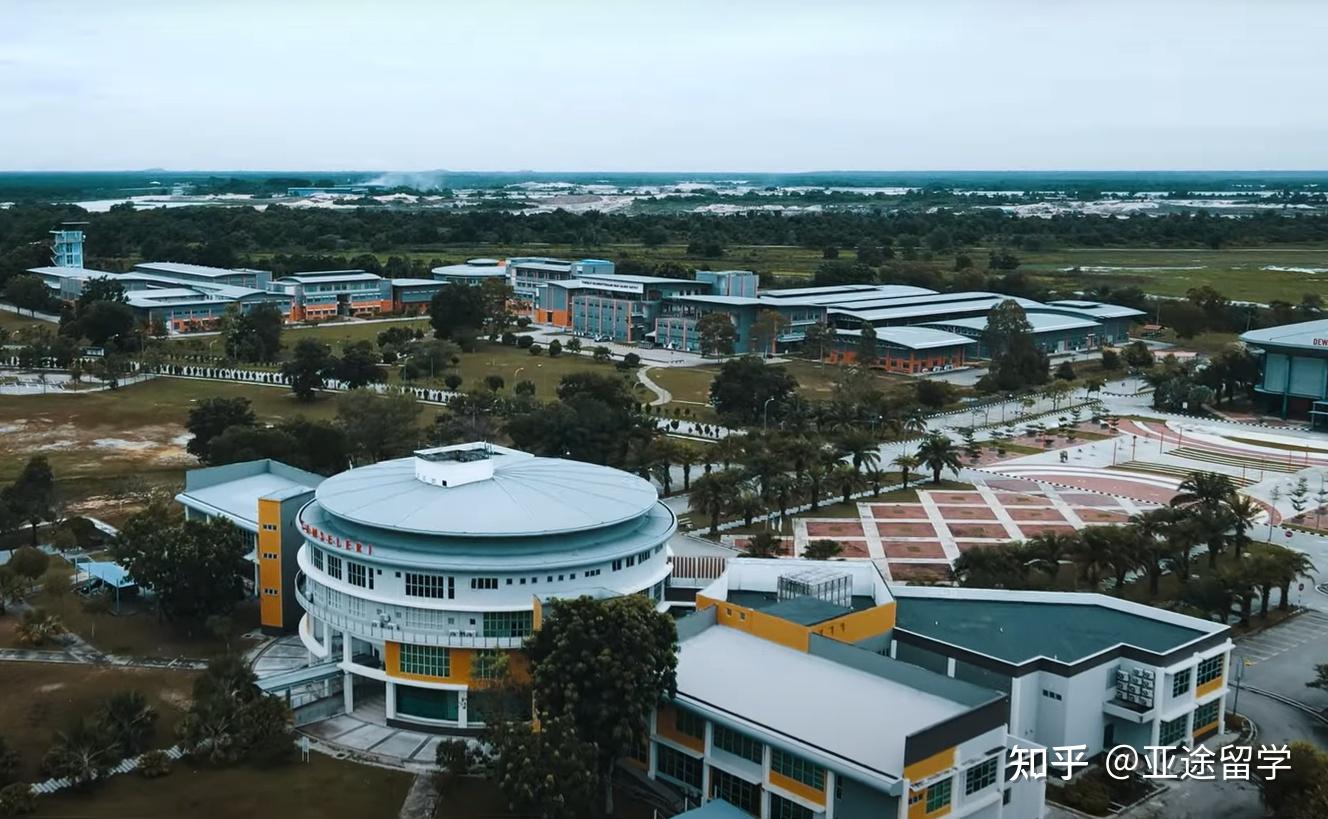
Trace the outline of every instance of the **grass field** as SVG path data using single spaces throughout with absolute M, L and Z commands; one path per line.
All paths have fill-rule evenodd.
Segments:
M 656 368 L 651 370 L 650 378 L 673 395 L 674 401 L 683 405 L 708 403 L 709 387 L 721 365 L 714 364 L 687 368 Z M 830 396 L 836 379 L 843 371 L 841 367 L 800 360 L 790 360 L 773 366 L 781 366 L 797 380 L 801 392 L 810 400 L 824 400 Z M 915 382 L 906 376 L 873 371 L 878 387 L 894 400 L 912 400 Z
M 158 713 L 153 747 L 168 747 L 176 742 L 174 725 L 188 708 L 195 674 L 189 672 L 148 669 L 108 668 L 87 665 L 7 662 L 0 666 L 0 679 L 4 680 L 5 696 L 0 698 L 0 733 L 21 756 L 19 778 L 28 781 L 40 779 L 39 764 L 56 731 L 64 730 L 74 721 L 93 712 L 104 698 L 118 691 L 137 690 L 143 693 Z M 157 809 L 139 815 L 169 816 L 178 814 Z M 140 787 L 143 781 L 131 776 L 130 781 Z
M 1017 253 L 1023 261 L 1022 270 L 1038 278 L 1064 286 L 1086 287 L 1098 283 L 1138 286 L 1146 292 L 1160 295 L 1183 296 L 1190 288 L 1210 285 L 1231 299 L 1266 303 L 1277 298 L 1297 303 L 1303 294 L 1310 292 L 1323 293 L 1328 280 L 1328 248 L 1230 248 L 1218 250 L 1194 249 L 1106 249 L 1095 248 Z M 1325 272 L 1309 272 L 1318 268 Z
M 147 780 L 132 774 L 115 776 L 88 794 L 64 793 L 39 799 L 35 816 L 96 819 L 126 819 L 144 817 L 207 817 L 211 819 L 251 819 L 260 815 L 288 819 L 360 819 L 364 817 L 395 817 L 413 781 L 412 774 L 356 764 L 313 753 L 308 761 L 262 769 L 246 766 L 223 768 L 194 767 L 180 761 L 165 778 Z
M 0 485 L 14 479 L 30 455 L 45 454 L 53 467 L 61 497 L 66 500 L 115 495 L 152 486 L 177 487 L 186 468 L 197 466 L 197 461 L 184 450 L 185 422 L 190 407 L 206 397 L 248 397 L 261 421 L 274 421 L 302 414 L 312 418 L 331 418 L 335 413 L 335 402 L 326 396 L 308 404 L 295 401 L 286 389 L 220 382 L 163 378 L 111 390 L 81 395 L 54 394 L 4 397 L 0 409 Z
M 338 356 L 346 344 L 367 340 L 375 343 L 379 334 L 390 328 L 401 327 L 424 330 L 427 334 L 431 332 L 428 318 L 387 322 L 363 322 L 351 321 L 326 323 L 311 327 L 301 326 L 288 326 L 283 328 L 282 337 L 283 348 L 281 357 L 288 358 L 295 344 L 304 339 L 312 338 L 329 345 Z M 165 343 L 202 354 L 222 355 L 220 335 L 194 336 L 173 336 Z
M 6 310 L 0 310 L 0 329 L 12 331 L 17 331 L 27 327 L 36 326 L 44 326 L 54 330 L 57 325 L 26 316 L 22 316 Z

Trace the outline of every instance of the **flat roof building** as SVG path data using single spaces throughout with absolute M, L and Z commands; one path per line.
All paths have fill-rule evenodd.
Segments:
M 454 284 L 477 286 L 488 280 L 507 281 L 508 271 L 504 260 L 478 258 L 468 260 L 463 264 L 444 265 L 431 269 L 431 275 L 435 279 Z

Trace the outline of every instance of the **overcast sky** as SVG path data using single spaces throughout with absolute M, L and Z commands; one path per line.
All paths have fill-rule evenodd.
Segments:
M 1328 3 L 1311 0 L 984 0 L 799 0 L 456 0 L 347 2 L 283 0 L 0 0 L 0 169 L 351 169 L 763 171 L 845 169 L 1328 169 Z

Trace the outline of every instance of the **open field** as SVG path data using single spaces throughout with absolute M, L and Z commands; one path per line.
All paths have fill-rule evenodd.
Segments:
M 229 768 L 196 767 L 178 761 L 168 776 L 150 781 L 132 774 L 116 776 L 88 794 L 66 793 L 40 798 L 35 816 L 98 819 L 128 819 L 132 817 L 209 817 L 213 819 L 249 819 L 256 816 L 275 816 L 284 819 L 349 819 L 396 816 L 413 779 L 411 774 L 351 763 L 312 753 L 308 761 L 262 769 L 243 765 Z
M 721 367 L 717 364 L 685 368 L 656 368 L 651 370 L 649 378 L 673 394 L 675 403 L 688 404 L 708 404 L 710 384 Z M 796 379 L 803 395 L 810 400 L 824 400 L 830 397 L 836 379 L 844 370 L 839 366 L 802 360 L 790 360 L 770 366 L 781 366 Z M 908 376 L 872 371 L 877 387 L 894 401 L 912 401 L 915 381 Z M 967 391 L 956 387 L 956 395 Z
M 194 673 L 171 670 L 94 667 L 87 665 L 7 662 L 0 666 L 0 679 L 4 680 L 5 696 L 0 699 L 0 733 L 20 755 L 19 778 L 28 781 L 39 779 L 39 764 L 55 732 L 66 728 L 77 719 L 90 715 L 104 698 L 118 691 L 137 690 L 143 693 L 158 713 L 153 747 L 168 747 L 176 742 L 174 726 L 187 709 L 192 695 Z M 175 816 L 180 814 L 158 809 L 137 815 Z M 135 786 L 141 789 L 142 779 L 128 777 Z
M 43 326 L 53 329 L 57 326 L 49 322 L 43 321 L 26 316 L 22 316 L 7 310 L 0 310 L 0 329 L 12 331 L 17 331 L 27 327 L 38 326 Z
M 1189 288 L 1210 285 L 1229 298 L 1266 303 L 1277 298 L 1297 303 L 1305 292 L 1323 293 L 1328 280 L 1328 248 L 1226 248 L 1218 250 L 1198 249 L 1125 249 L 1083 248 L 1040 252 L 1017 252 L 1023 261 L 1022 270 L 1035 277 L 1066 286 L 1086 287 L 1099 283 L 1138 286 L 1146 292 L 1160 295 L 1183 296 Z
M 372 322 L 348 321 L 323 323 L 316 326 L 288 326 L 283 328 L 282 339 L 283 344 L 282 357 L 289 358 L 293 346 L 301 340 L 312 338 L 332 346 L 334 355 L 339 355 L 346 344 L 367 340 L 376 343 L 377 336 L 389 328 L 398 327 L 422 330 L 431 335 L 431 329 L 427 318 L 388 322 Z M 200 336 L 183 335 L 169 338 L 166 343 L 201 354 L 222 355 L 220 335 Z
M 307 404 L 295 401 L 288 389 L 187 379 L 161 378 L 113 390 L 81 395 L 54 394 L 4 397 L 0 410 L 0 484 L 13 480 L 31 455 L 46 455 L 53 468 L 61 497 L 67 500 L 116 494 L 152 486 L 177 487 L 185 470 L 198 464 L 185 450 L 186 436 L 184 425 L 189 410 L 197 401 L 209 397 L 248 397 L 259 420 L 274 421 L 302 414 L 312 418 L 331 418 L 335 413 L 334 401 L 325 396 Z

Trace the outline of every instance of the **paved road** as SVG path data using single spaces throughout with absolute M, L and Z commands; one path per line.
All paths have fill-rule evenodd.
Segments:
M 1328 692 L 1306 687 L 1305 683 L 1314 677 L 1314 664 L 1328 662 L 1328 615 L 1317 611 L 1310 611 L 1255 635 L 1237 641 L 1232 660 L 1244 663 L 1242 685 L 1289 698 L 1312 709 L 1328 709 Z M 1237 710 L 1253 719 L 1260 729 L 1259 742 L 1282 743 L 1304 738 L 1328 749 L 1328 726 L 1304 711 L 1254 691 L 1242 690 L 1235 705 Z

